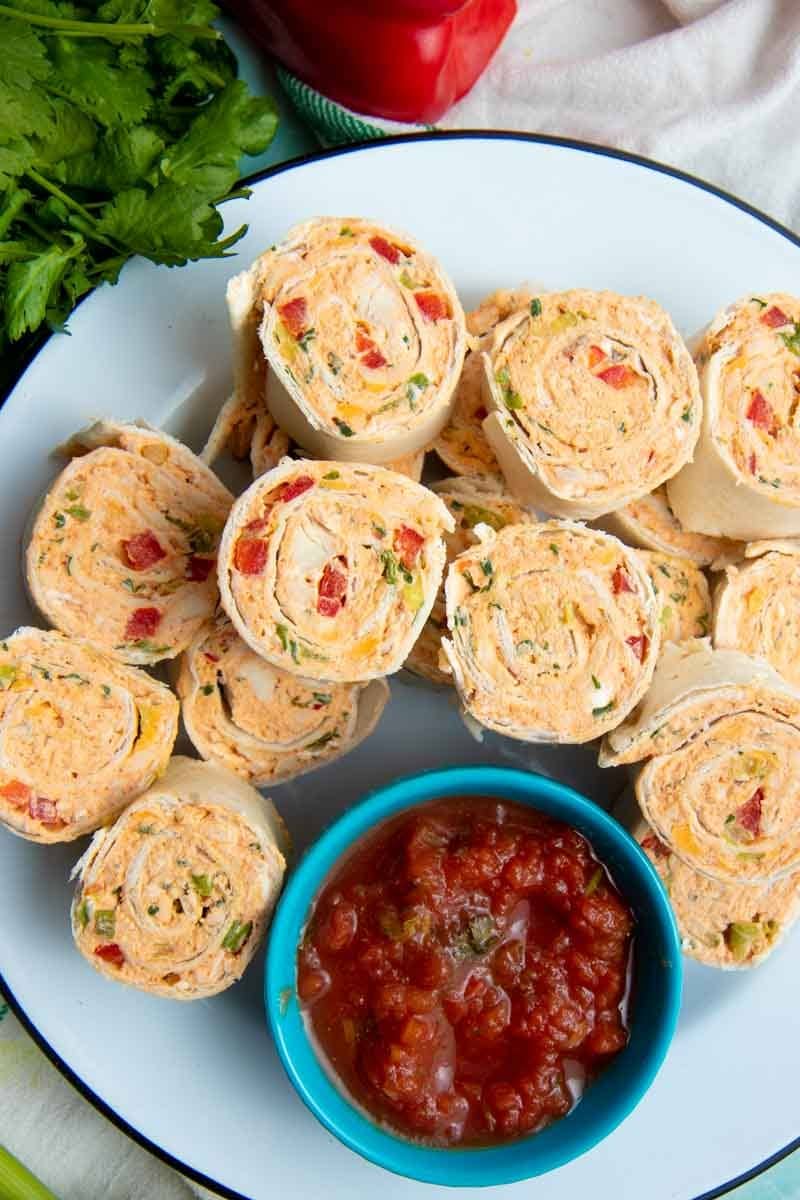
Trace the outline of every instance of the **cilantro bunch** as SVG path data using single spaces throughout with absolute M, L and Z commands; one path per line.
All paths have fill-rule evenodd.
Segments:
M 219 10 L 207 0 L 12 0 L 0 4 L 0 357 L 8 374 L 12 342 L 20 351 L 39 327 L 60 328 L 80 296 L 102 281 L 115 282 L 125 261 L 134 253 L 171 267 L 201 258 L 223 256 L 247 229 L 243 227 L 223 239 L 219 202 L 234 195 L 240 156 L 260 153 L 273 138 L 278 118 L 272 101 L 251 96 L 237 77 L 234 56 L 212 24 Z

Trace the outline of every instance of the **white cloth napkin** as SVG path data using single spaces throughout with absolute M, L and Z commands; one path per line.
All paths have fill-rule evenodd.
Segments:
M 473 89 L 437 122 L 438 129 L 481 128 L 525 130 L 573 137 L 630 150 L 685 169 L 730 191 L 795 229 L 800 228 L 800 0 L 518 0 L 519 13 L 497 54 Z M 369 122 L 394 133 L 410 128 L 370 117 Z

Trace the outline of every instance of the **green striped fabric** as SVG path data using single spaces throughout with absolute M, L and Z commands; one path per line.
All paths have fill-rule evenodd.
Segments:
M 323 146 L 332 147 L 354 142 L 380 139 L 385 135 L 382 129 L 347 111 L 278 65 L 277 74 L 281 86 L 301 118 L 312 130 Z

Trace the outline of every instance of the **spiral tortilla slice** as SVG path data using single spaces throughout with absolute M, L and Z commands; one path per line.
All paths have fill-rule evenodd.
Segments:
M 445 504 L 429 490 L 392 471 L 372 466 L 309 460 L 287 461 L 258 479 L 235 504 L 223 535 L 218 565 L 222 603 L 239 634 L 255 652 L 291 674 L 331 682 L 360 682 L 399 671 L 433 606 L 445 561 L 444 533 L 454 528 Z
M 437 262 L 409 237 L 361 218 L 318 218 L 292 228 L 282 243 L 267 252 L 228 285 L 229 308 L 249 330 L 255 323 L 270 370 L 267 377 L 267 404 L 276 422 L 310 454 L 347 461 L 386 463 L 429 445 L 449 417 L 466 347 L 464 315 L 455 290 Z
M 434 484 L 432 489 L 443 500 L 455 522 L 455 530 L 445 536 L 448 563 L 452 562 L 458 555 L 478 541 L 474 530 L 477 525 L 484 525 L 497 531 L 510 524 L 527 523 L 534 519 L 532 515 L 513 500 L 498 480 L 476 477 L 453 477 Z M 441 669 L 440 662 L 442 633 L 447 631 L 444 591 L 443 585 L 439 590 L 430 615 L 409 655 L 405 665 L 408 670 L 432 683 L 448 686 L 453 684 L 452 674 Z
M 13 832 L 33 841 L 52 843 L 73 840 L 115 817 L 125 804 L 148 788 L 166 766 L 177 734 L 178 705 L 170 690 L 144 673 L 113 660 L 83 640 L 23 626 L 0 644 L 0 820 Z
M 502 478 L 499 465 L 483 431 L 483 422 L 488 414 L 484 398 L 485 376 L 482 353 L 489 349 L 494 328 L 513 313 L 528 306 L 532 298 L 530 291 L 524 288 L 513 291 L 500 289 L 483 299 L 478 307 L 466 315 L 467 332 L 472 336 L 473 344 L 466 357 L 456 391 L 454 407 L 448 422 L 434 442 L 433 448 L 444 464 L 457 476 Z
M 626 805 L 614 814 L 628 827 L 656 870 L 668 894 L 678 927 L 683 953 L 706 965 L 727 970 L 752 968 L 763 962 L 774 950 L 796 920 L 800 911 L 800 873 L 794 873 L 768 884 L 731 884 L 704 876 L 682 862 L 656 835 L 631 803 L 635 816 L 629 818 Z
M 256 786 L 275 784 L 298 776 L 341 757 L 361 743 L 374 729 L 388 700 L 389 688 L 383 679 L 368 683 L 323 685 L 279 670 L 255 654 L 238 636 L 227 618 L 221 614 L 213 624 L 202 631 L 181 658 L 176 684 L 186 731 L 201 756 L 247 779 Z
M 748 559 L 737 566 L 729 566 L 714 595 L 713 639 L 715 647 L 737 649 L 749 654 L 763 657 L 791 684 L 800 688 L 800 542 L 781 541 L 749 544 L 746 549 Z
M 668 485 L 671 507 L 683 525 L 707 534 L 746 540 L 800 533 L 800 428 L 797 403 L 800 392 L 800 299 L 785 294 L 775 294 L 742 299 L 718 315 L 704 334 L 697 357 L 703 397 L 702 431 L 694 459 Z
M 107 977 L 157 995 L 182 1000 L 204 999 L 222 991 L 240 979 L 262 940 L 283 881 L 288 837 L 273 804 L 240 778 L 207 763 L 176 756 L 161 781 L 126 809 L 113 826 L 99 831 L 72 873 L 80 878 L 70 911 L 75 945 L 91 965 Z
M 275 466 L 288 452 L 290 444 L 289 438 L 276 424 L 266 408 L 266 401 L 263 395 L 256 405 L 251 405 L 238 394 L 233 392 L 220 411 L 199 458 L 210 466 L 227 451 L 239 461 L 249 458 L 254 478 Z
M 662 644 L 671 641 L 677 642 L 707 636 L 710 630 L 711 614 L 711 599 L 708 582 L 702 571 L 690 559 L 648 551 L 638 551 L 644 561 L 654 589 L 660 601 L 659 619 L 661 626 Z
M 494 333 L 491 351 L 484 356 L 490 411 L 483 427 L 512 493 L 522 502 L 562 517 L 596 518 L 613 511 L 650 492 L 679 470 L 691 457 L 699 433 L 700 409 L 697 375 L 691 357 L 667 314 L 653 300 L 623 297 L 614 293 L 579 290 L 535 296 L 528 308 L 509 317 Z
M 692 532 L 681 525 L 670 508 L 665 485 L 612 513 L 604 516 L 593 523 L 618 537 L 629 545 L 689 559 L 698 567 L 721 566 L 741 558 L 743 550 L 742 544 L 728 539 L 712 537 Z
M 664 646 L 650 690 L 632 719 L 607 735 L 599 758 L 601 767 L 650 759 L 636 778 L 636 794 L 643 814 L 657 834 L 686 864 L 701 873 L 731 883 L 765 882 L 800 868 L 800 692 L 779 676 L 765 661 L 734 650 L 713 650 L 707 639 Z
M 216 547 L 233 497 L 194 453 L 164 433 L 146 427 L 102 421 L 75 437 L 65 450 L 76 455 L 55 480 L 34 518 L 25 556 L 26 578 L 34 603 L 52 625 L 69 635 L 81 635 L 123 662 L 149 664 L 178 655 L 215 611 L 218 595 L 215 576 Z
M 660 643 L 657 601 L 640 557 L 616 539 L 576 523 L 552 521 L 538 525 L 512 525 L 497 533 L 479 525 L 480 545 L 464 552 L 449 566 L 445 588 L 447 620 L 451 637 L 441 640 L 462 703 L 471 717 L 491 729 L 525 741 L 575 743 L 590 741 L 622 721 L 643 695 L 651 679 Z

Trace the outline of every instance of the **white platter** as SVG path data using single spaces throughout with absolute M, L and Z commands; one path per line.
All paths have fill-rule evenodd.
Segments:
M 137 261 L 127 268 L 120 286 L 90 295 L 70 323 L 71 337 L 52 336 L 0 411 L 0 634 L 32 619 L 18 568 L 20 538 L 29 508 L 56 469 L 49 449 L 93 416 L 144 417 L 199 447 L 230 382 L 224 292 L 226 279 L 298 220 L 317 214 L 366 214 L 411 231 L 442 260 L 468 305 L 493 288 L 531 279 L 650 295 L 667 307 L 684 333 L 700 327 L 722 305 L 750 292 L 799 290 L 800 242 L 785 230 L 697 182 L 611 152 L 521 135 L 458 136 L 384 142 L 285 165 L 253 183 L 253 198 L 228 205 L 228 225 L 251 224 L 235 258 L 170 271 Z M 74 1083 L 111 1118 L 172 1164 L 227 1195 L 255 1200 L 351 1200 L 355 1196 L 425 1200 L 471 1194 L 418 1185 L 390 1176 L 344 1149 L 306 1111 L 282 1074 L 266 1028 L 261 999 L 263 954 L 240 986 L 215 999 L 183 1006 L 121 988 L 93 973 L 72 948 L 68 925 L 68 870 L 81 849 L 33 846 L 0 833 L 2 986 L 40 1043 Z M 797 1006 L 800 935 L 793 937 L 756 973 L 722 974 L 688 963 L 680 1028 L 660 1077 L 632 1116 L 596 1150 L 546 1178 L 485 1192 L 486 1200 L 572 1200 L 579 1195 L 620 1200 L 707 1200 L 785 1149 L 797 1135 L 796 1080 L 800 1072 Z M 489 736 L 482 746 L 470 739 L 447 696 L 395 681 L 391 703 L 375 736 L 346 760 L 272 792 L 300 850 L 363 792 L 413 770 L 459 762 L 517 762 L 557 775 L 603 802 L 616 792 L 620 779 L 595 769 L 591 750 L 540 750 Z

